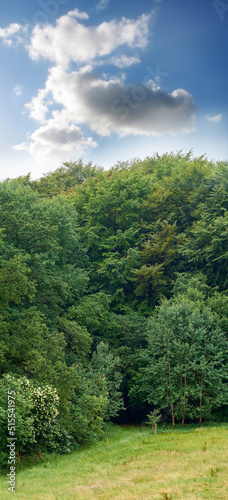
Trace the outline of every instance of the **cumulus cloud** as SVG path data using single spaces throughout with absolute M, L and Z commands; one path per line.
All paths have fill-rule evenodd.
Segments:
M 221 121 L 223 115 L 221 113 L 213 116 L 208 115 L 205 117 L 208 121 L 213 122 L 215 122 L 216 123 Z
M 15 34 L 16 33 L 22 29 L 21 25 L 17 23 L 12 23 L 6 28 L 0 28 L 0 37 L 4 39 L 9 37 Z
M 45 89 L 41 89 L 38 93 L 38 95 L 31 100 L 31 102 L 25 105 L 30 112 L 30 116 L 35 120 L 40 123 L 42 123 L 46 121 L 47 114 L 49 113 L 49 105 L 53 103 L 52 102 L 49 98 L 49 100 L 46 99 L 47 94 L 47 90 Z
M 8 26 L 9 27 L 4 28 L 0 28 L 0 38 L 2 38 L 5 45 L 11 46 L 16 37 L 16 41 L 21 44 L 24 39 L 21 35 L 28 30 L 27 26 L 23 26 L 17 23 L 13 23 Z
M 69 11 L 67 14 L 67 16 L 76 18 L 82 20 L 87 20 L 89 19 L 89 15 L 85 12 L 83 12 L 79 11 L 76 7 L 73 11 Z
M 95 147 L 97 144 L 91 137 L 85 138 L 80 128 L 73 124 L 66 121 L 58 111 L 56 111 L 52 119 L 48 120 L 47 124 L 40 127 L 31 135 L 31 139 L 29 143 L 24 143 L 14 146 L 14 150 L 22 151 L 27 150 L 30 154 L 36 158 L 45 157 L 51 157 L 55 156 L 59 160 L 63 160 L 76 154 L 77 154 L 87 147 Z
M 97 75 L 86 70 L 68 73 L 58 66 L 51 70 L 45 88 L 27 105 L 30 112 L 30 117 L 37 118 L 37 108 L 43 109 L 42 120 L 48 120 L 48 103 L 49 99 L 62 107 L 60 114 L 63 119 L 78 125 L 86 125 L 92 131 L 107 137 L 112 133 L 117 133 L 122 136 L 131 134 L 140 135 L 155 135 L 166 132 L 175 133 L 192 131 L 194 127 L 194 113 L 195 109 L 192 97 L 189 93 L 182 89 L 178 89 L 170 93 L 165 92 L 158 88 L 154 88 L 151 82 L 135 86 L 125 83 L 123 78 L 101 78 Z
M 63 153 L 65 156 L 74 154 L 89 146 L 96 146 L 96 143 L 90 138 L 85 138 L 80 128 L 72 124 L 61 125 L 57 125 L 54 121 L 50 120 L 50 122 L 46 125 L 41 127 L 33 133 L 31 137 L 32 141 L 29 146 L 31 154 L 35 156 L 37 155 L 43 154 L 44 156 L 51 155 L 54 153 Z
M 124 46 L 132 48 L 144 48 L 148 41 L 150 15 L 141 15 L 138 19 L 134 20 L 123 18 L 119 21 L 112 20 L 108 22 L 104 22 L 97 26 L 86 26 L 78 21 L 78 9 L 72 11 L 58 19 L 55 26 L 49 24 L 42 26 L 35 26 L 31 38 L 30 43 L 27 48 L 31 59 L 36 60 L 43 58 L 65 67 L 72 61 L 79 64 L 91 61 L 97 57 L 104 56 L 110 54 L 119 47 Z
M 176 134 L 189 132 L 194 129 L 194 120 L 195 108 L 192 96 L 182 88 L 169 92 L 162 90 L 160 85 L 166 73 L 161 73 L 159 65 L 153 72 L 150 67 L 147 75 L 154 78 L 135 85 L 126 82 L 125 76 L 118 71 L 117 76 L 102 76 L 94 72 L 94 67 L 108 64 L 123 69 L 140 62 L 138 55 L 147 46 L 149 38 L 149 25 L 151 18 L 157 14 L 154 10 L 151 14 L 143 14 L 136 19 L 113 20 L 96 25 L 88 25 L 89 17 L 87 13 L 74 9 L 56 20 L 55 24 L 36 25 L 29 34 L 29 38 L 24 45 L 30 58 L 34 60 L 45 59 L 50 61 L 52 65 L 45 85 L 26 106 L 31 118 L 37 121 L 38 127 L 27 142 L 16 145 L 14 149 L 20 151 L 27 151 L 36 158 L 52 156 L 64 160 L 77 154 L 85 148 L 98 146 L 93 137 L 94 133 L 106 137 L 114 133 L 120 136 L 135 135 L 156 135 L 164 133 Z M 10 42 L 13 36 L 19 36 L 28 29 L 18 24 L 14 24 L 0 30 L 0 37 Z M 101 0 L 97 5 L 97 11 L 107 6 L 108 0 Z M 20 85 L 15 85 L 14 92 L 19 96 L 21 91 Z M 218 117 L 209 117 L 213 121 L 219 121 Z M 76 69 L 71 71 L 72 63 Z M 87 131 L 85 136 L 83 130 Z

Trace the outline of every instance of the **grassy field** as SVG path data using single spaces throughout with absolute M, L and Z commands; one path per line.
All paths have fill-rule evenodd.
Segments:
M 64 456 L 58 456 L 58 464 L 56 467 L 54 456 L 49 456 L 46 462 L 32 467 L 27 467 L 17 472 L 16 494 L 7 491 L 6 475 L 0 478 L 0 500 L 18 499 L 46 500 L 97 499 L 106 500 L 110 499 L 143 500 L 228 500 L 228 425 L 221 425 L 212 427 L 187 426 L 183 429 L 177 428 L 158 429 L 158 435 L 150 434 L 148 428 L 138 427 L 115 427 L 108 431 L 109 443 L 109 450 L 107 449 L 106 434 L 103 440 L 87 448 L 81 449 L 70 455 Z

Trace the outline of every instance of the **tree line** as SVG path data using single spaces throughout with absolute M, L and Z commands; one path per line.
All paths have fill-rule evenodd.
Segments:
M 34 182 L 28 175 L 0 183 L 0 392 L 1 464 L 6 463 L 8 427 L 7 391 L 15 392 L 17 449 L 18 459 L 25 454 L 40 453 L 42 449 L 67 453 L 82 444 L 90 443 L 101 436 L 104 424 L 109 420 L 121 422 L 140 422 L 151 409 L 161 411 L 163 421 L 180 422 L 219 420 L 227 417 L 228 296 L 227 291 L 228 221 L 228 162 L 209 162 L 205 157 L 195 158 L 190 154 L 177 153 L 119 162 L 109 170 L 81 162 L 68 163 Z

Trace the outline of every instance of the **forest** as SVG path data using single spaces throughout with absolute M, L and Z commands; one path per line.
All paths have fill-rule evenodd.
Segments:
M 120 162 L 108 170 L 82 161 L 68 163 L 36 180 L 32 180 L 29 175 L 3 181 L 0 185 L 0 438 L 1 442 L 0 465 L 4 466 L 8 459 L 7 439 L 16 435 L 16 451 L 18 463 L 24 456 L 46 452 L 70 453 L 81 445 L 89 444 L 101 438 L 105 422 L 140 423 L 159 413 L 162 422 L 176 423 L 205 422 L 221 422 L 228 418 L 228 294 L 227 290 L 228 232 L 228 161 L 211 162 L 204 156 L 198 158 L 179 152 Z M 11 416 L 9 420 L 9 394 Z

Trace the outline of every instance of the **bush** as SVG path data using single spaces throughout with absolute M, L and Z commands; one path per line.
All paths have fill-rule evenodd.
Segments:
M 39 385 L 25 377 L 18 378 L 12 375 L 8 374 L 3 376 L 0 382 L 0 437 L 1 441 L 0 464 L 5 466 L 8 460 L 9 450 L 8 443 L 14 438 L 16 442 L 16 454 L 19 461 L 22 454 L 26 454 L 32 452 L 38 452 L 44 449 L 58 450 L 58 444 L 61 449 L 70 448 L 68 441 L 71 438 L 60 429 L 57 420 L 59 399 L 56 389 L 44 384 Z

